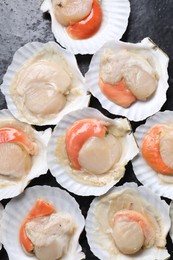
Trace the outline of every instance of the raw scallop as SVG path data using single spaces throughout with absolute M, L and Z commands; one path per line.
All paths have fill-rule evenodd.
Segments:
M 8 107 L 12 114 L 21 121 L 34 125 L 55 125 L 64 115 L 70 111 L 87 106 L 90 98 L 90 96 L 87 92 L 84 86 L 84 78 L 78 68 L 75 56 L 63 49 L 57 44 L 54 42 L 43 43 L 35 42 L 27 44 L 16 51 L 12 63 L 9 67 L 4 77 L 3 83 L 1 87 L 3 93 L 6 99 Z
M 58 183 L 60 183 L 63 187 L 76 194 L 84 196 L 89 195 L 99 195 L 103 194 L 107 191 L 124 176 L 125 170 L 125 166 L 138 152 L 138 148 L 134 139 L 131 127 L 127 119 L 117 118 L 113 120 L 104 116 L 97 110 L 93 108 L 87 108 L 72 112 L 65 116 L 55 128 L 48 147 L 48 162 L 51 173 L 56 177 Z M 76 132 L 70 131 L 75 129 Z M 77 124 L 78 129 L 75 128 Z
M 93 55 L 88 72 L 86 74 L 86 83 L 90 92 L 97 98 L 103 107 L 112 114 L 124 116 L 133 121 L 141 121 L 159 111 L 166 100 L 166 93 L 169 86 L 168 83 L 168 71 L 167 71 L 169 59 L 167 55 L 149 38 L 145 38 L 139 43 L 127 43 L 119 41 L 109 41 Z M 123 107 L 108 99 L 102 92 L 101 88 L 100 75 L 101 75 L 108 86 L 105 86 L 106 91 L 113 92 L 114 85 L 108 84 L 107 81 L 113 82 L 118 81 L 118 86 L 115 84 L 119 96 L 118 100 L 115 94 L 115 96 L 117 101 L 130 100 L 134 103 L 129 107 Z M 128 64 L 126 60 L 129 52 L 133 57 L 130 59 Z M 140 89 L 140 100 L 136 101 L 135 94 L 139 94 Z M 106 51 L 107 59 L 102 60 L 102 56 Z M 117 70 L 122 72 L 120 74 L 115 72 L 117 64 L 116 57 L 118 61 Z M 104 76 L 102 70 L 100 73 L 100 63 L 102 63 L 104 74 Z M 129 75 L 129 66 L 132 65 L 133 69 Z M 143 83 L 143 88 L 141 93 L 140 84 L 141 80 Z M 125 81 L 126 79 L 128 87 L 124 89 Z M 146 101 L 142 101 L 148 96 L 149 97 Z M 122 89 L 125 95 L 121 97 L 122 93 Z M 123 80 L 122 76 L 124 73 L 125 79 Z M 112 65 L 108 64 L 110 59 Z M 147 92 L 144 91 L 147 85 Z M 125 63 L 125 72 L 123 67 Z M 139 74 L 139 68 L 140 67 L 141 71 Z M 128 78 L 131 74 L 132 78 Z M 134 86 L 132 89 L 132 82 Z
M 159 260 L 168 259 L 169 255 L 166 249 L 166 237 L 170 228 L 169 207 L 167 203 L 159 198 L 160 197 L 152 193 L 146 188 L 142 186 L 138 187 L 135 183 L 127 183 L 122 186 L 112 188 L 106 195 L 94 199 L 90 206 L 86 221 L 86 230 L 88 242 L 93 253 L 100 259 L 123 259 L 127 260 L 134 259 L 157 259 Z

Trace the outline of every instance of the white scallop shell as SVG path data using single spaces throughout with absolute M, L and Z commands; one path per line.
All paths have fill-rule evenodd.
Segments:
M 22 194 L 15 198 L 10 201 L 5 208 L 3 217 L 2 222 L 2 236 L 3 244 L 8 254 L 10 260 L 20 260 L 18 259 L 27 260 L 31 259 L 35 260 L 38 259 L 34 256 L 32 257 L 27 255 L 22 248 L 19 241 L 19 233 L 20 227 L 22 223 L 35 203 L 37 198 L 41 198 L 47 201 L 53 205 L 57 211 L 62 211 L 70 214 L 74 220 L 76 224 L 77 228 L 72 240 L 73 240 L 72 245 L 69 249 L 67 256 L 62 259 L 67 260 L 79 260 L 85 258 L 85 254 L 81 251 L 81 247 L 78 241 L 85 224 L 84 218 L 81 213 L 79 206 L 75 199 L 68 193 L 56 187 L 44 186 L 34 186 L 36 187 L 27 188 Z
M 170 206 L 170 213 L 171 223 L 171 227 L 169 233 L 172 240 L 173 242 L 173 201 L 171 201 Z
M 44 12 L 49 12 L 51 16 L 51 25 L 52 31 L 57 41 L 64 47 L 74 54 L 93 54 L 106 42 L 114 39 L 119 40 L 122 36 L 127 28 L 130 11 L 130 4 L 128 0 L 100 0 L 103 14 L 103 19 L 101 27 L 97 33 L 92 37 L 88 39 L 82 40 L 75 40 L 70 37 L 67 33 L 64 27 L 57 22 L 54 14 L 51 0 L 44 0 L 41 6 L 41 10 Z
M 21 193 L 31 180 L 43 174 L 46 174 L 48 169 L 47 162 L 47 157 L 46 153 L 47 145 L 51 135 L 51 130 L 50 128 L 44 131 L 38 132 L 34 129 L 34 136 L 39 148 L 39 151 L 37 155 L 33 156 L 33 164 L 30 171 L 26 176 L 26 177 L 17 182 L 12 182 L 11 185 L 7 186 L 0 187 L 0 200 L 7 198 L 11 198 L 16 196 Z M 0 121 L 10 120 L 12 119 L 17 121 L 11 114 L 7 109 L 5 109 L 0 111 Z M 24 123 L 20 123 L 24 125 L 26 124 Z M 29 124 L 27 127 L 29 126 L 30 128 Z
M 161 196 L 164 196 L 173 199 L 173 177 L 171 176 L 164 176 L 160 174 L 158 175 L 146 162 L 143 158 L 143 157 L 140 152 L 132 162 L 133 167 L 135 174 L 141 183 L 145 185 L 155 193 Z M 153 116 L 147 119 L 146 123 L 144 125 L 140 125 L 136 130 L 134 134 L 136 138 L 140 151 L 141 149 L 142 141 L 144 137 L 150 128 L 151 129 L 154 125 L 159 124 L 172 124 L 173 122 L 173 111 L 165 111 L 163 112 L 159 112 Z
M 106 184 L 102 186 L 98 186 L 85 183 L 78 181 L 70 174 L 71 170 L 70 164 L 68 167 L 58 162 L 55 151 L 56 149 L 57 138 L 61 136 L 65 135 L 66 131 L 75 121 L 86 118 L 96 118 L 110 123 L 114 125 L 120 126 L 124 123 L 129 130 L 132 131 L 128 121 L 125 119 L 120 118 L 118 119 L 110 119 L 106 117 L 100 112 L 96 109 L 87 107 L 89 108 L 84 108 L 80 110 L 72 112 L 66 115 L 59 123 L 55 128 L 49 142 L 48 147 L 48 166 L 53 176 L 56 178 L 57 182 L 69 191 L 79 195 L 85 196 L 94 195 L 98 196 L 105 193 L 123 177 L 123 176 L 116 179 L 115 178 Z M 119 163 L 125 166 L 138 152 L 138 149 L 132 132 L 131 132 L 126 135 L 124 151 L 122 156 Z
M 108 111 L 113 114 L 125 116 L 130 120 L 135 121 L 139 121 L 145 119 L 150 116 L 159 111 L 166 100 L 166 92 L 169 86 L 167 82 L 168 78 L 168 74 L 167 70 L 169 58 L 163 51 L 159 49 L 159 47 L 148 38 L 144 38 L 140 43 L 127 43 L 119 41 L 115 41 L 107 42 L 92 58 L 90 65 L 89 71 L 85 74 L 87 88 L 100 102 L 103 107 Z M 159 75 L 159 80 L 157 89 L 153 97 L 145 102 L 138 101 L 133 104 L 128 108 L 124 108 L 118 105 L 111 101 L 102 93 L 98 84 L 99 76 L 99 71 L 100 57 L 102 52 L 108 48 L 110 48 L 116 51 L 119 51 L 124 49 L 136 51 L 140 52 L 145 57 L 151 57 L 154 63 L 154 66 L 158 75 Z
M 11 65 L 9 66 L 5 75 L 4 74 L 3 83 L 1 86 L 2 93 L 4 94 L 6 99 L 7 105 L 12 114 L 21 121 L 31 124 L 38 125 L 54 125 L 67 113 L 74 110 L 88 106 L 89 101 L 90 99 L 90 95 L 88 95 L 86 90 L 84 86 L 86 81 L 79 70 L 75 57 L 75 56 L 62 48 L 56 43 L 54 42 L 43 43 L 37 42 L 31 42 L 18 49 L 14 55 Z M 70 66 L 77 80 L 77 84 L 76 88 L 79 89 L 80 94 L 67 105 L 57 114 L 55 118 L 49 119 L 41 123 L 35 118 L 29 120 L 23 113 L 19 111 L 14 102 L 10 92 L 10 87 L 11 81 L 14 77 L 16 72 L 25 62 L 33 57 L 43 50 L 49 50 L 52 49 L 61 54 Z
M 119 260 L 129 260 L 133 259 L 144 260 L 151 260 L 155 259 L 160 260 L 168 259 L 169 255 L 166 249 L 156 248 L 156 247 L 148 249 L 142 249 L 138 254 L 131 256 L 124 255 L 120 253 L 117 255 L 112 256 L 109 251 L 103 249 L 94 238 L 94 232 L 98 233 L 98 222 L 94 215 L 95 215 L 94 211 L 96 206 L 99 201 L 103 196 L 102 197 L 96 198 L 92 201 L 91 205 L 87 215 L 86 222 L 86 234 L 89 245 L 93 253 L 101 260 L 109 259 L 112 260 L 114 259 Z M 145 201 L 150 203 L 161 214 L 163 223 L 162 227 L 165 239 L 167 235 L 170 228 L 169 208 L 168 204 L 164 201 L 160 199 L 160 197 L 154 194 L 148 189 L 143 186 L 138 186 L 134 183 L 126 183 L 122 186 L 114 187 L 106 194 L 104 196 L 114 193 L 118 193 L 128 188 L 132 189 L 138 192 L 139 196 L 141 196 Z M 103 237 L 99 237 L 100 241 L 104 241 L 104 234 Z
M 2 218 L 4 210 L 4 208 L 2 204 L 0 202 L 0 251 L 2 248 Z

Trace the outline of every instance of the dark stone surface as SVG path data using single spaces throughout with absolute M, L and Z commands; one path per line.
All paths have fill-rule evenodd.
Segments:
M 28 0 L 1 0 L 0 3 L 0 85 L 2 82 L 3 76 L 12 59 L 13 55 L 18 48 L 31 41 L 37 41 L 46 42 L 54 39 L 50 29 L 51 25 L 49 14 L 43 15 L 39 8 L 42 1 Z M 122 39 L 123 41 L 136 42 L 140 41 L 145 37 L 149 37 L 162 49 L 167 53 L 170 58 L 169 69 L 169 82 L 170 86 L 167 95 L 167 102 L 163 105 L 162 110 L 173 110 L 173 47 L 172 43 L 173 37 L 173 0 L 130 0 L 131 6 L 131 12 L 128 27 Z M 30 187 L 37 184 L 48 184 L 52 186 L 58 186 L 54 178 L 49 172 L 48 174 L 35 179 L 30 183 Z M 86 216 L 88 208 L 94 197 L 85 197 L 75 196 L 72 194 L 76 199 L 80 205 L 83 214 Z M 80 68 L 83 74 L 87 71 L 91 56 L 87 55 L 77 55 L 77 60 Z M 88 260 L 97 259 L 90 251 L 85 235 L 84 231 L 79 239 Z M 137 181 L 132 168 L 131 163 L 129 163 L 126 168 L 126 172 L 124 178 L 116 185 L 120 185 L 127 181 Z M 99 109 L 107 116 L 115 117 L 101 107 L 100 103 L 94 98 L 92 97 L 90 105 Z M 5 108 L 6 105 L 4 96 L 0 92 L 0 109 Z M 0 260 L 7 260 L 8 256 L 3 248 L 0 252 Z M 168 249 L 173 258 L 173 246 L 170 238 L 168 236 Z M 137 126 L 144 122 L 131 122 L 134 130 Z M 1 202 L 5 205 L 9 200 L 4 200 Z

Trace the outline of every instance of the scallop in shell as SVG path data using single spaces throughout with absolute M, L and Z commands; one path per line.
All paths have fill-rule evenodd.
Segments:
M 70 113 L 63 118 L 55 128 L 48 145 L 48 165 L 51 172 L 56 179 L 58 183 L 68 190 L 76 194 L 85 196 L 90 195 L 99 195 L 103 194 L 115 184 L 124 176 L 125 170 L 125 165 L 139 152 L 129 123 L 127 119 L 110 119 L 104 116 L 97 110 L 93 108 L 85 108 Z
M 136 44 L 132 43 L 126 43 L 119 41 L 111 41 L 106 43 L 93 57 L 91 61 L 89 70 L 86 74 L 86 83 L 89 90 L 100 102 L 104 108 L 108 110 L 110 113 L 124 116 L 133 121 L 139 121 L 144 119 L 159 111 L 166 100 L 166 92 L 169 86 L 167 82 L 168 78 L 168 74 L 167 69 L 169 60 L 167 55 L 154 43 L 149 38 L 145 38 L 141 42 Z
M 166 237 L 170 228 L 169 207 L 165 201 L 161 200 L 159 196 L 155 195 L 146 188 L 142 186 L 138 187 L 135 183 L 127 183 L 122 186 L 113 188 L 106 194 L 98 198 L 94 199 L 90 206 L 86 220 L 86 231 L 88 242 L 93 253 L 100 259 L 157 259 L 159 260 L 168 259 L 169 255 L 165 247 L 166 243 Z
M 173 119 L 172 121 L 173 111 L 165 111 L 163 112 L 158 112 L 153 116 L 147 119 L 146 123 L 140 126 L 136 129 L 135 134 L 136 139 L 139 146 L 140 152 L 136 158 L 132 162 L 134 171 L 139 181 L 145 185 L 149 188 L 154 192 L 161 196 L 164 196 L 173 199 L 173 176 L 170 172 L 170 175 L 160 174 L 159 169 L 154 169 L 144 158 L 142 154 L 142 144 L 145 137 L 151 130 L 159 126 L 163 127 L 169 130 L 168 134 L 160 135 L 162 131 L 160 129 L 158 134 L 152 135 L 155 136 L 158 141 L 161 137 L 165 136 L 167 138 L 162 138 L 162 152 L 160 149 L 160 154 L 163 154 L 162 159 L 158 165 L 159 166 L 164 159 L 164 157 L 166 161 L 163 165 L 168 164 L 171 159 L 170 145 L 167 145 L 172 143 L 172 137 L 171 132 L 172 134 Z M 154 154 L 152 154 L 151 158 L 154 158 Z
M 70 243 L 68 249 L 67 254 L 63 256 L 63 260 L 77 260 L 84 259 L 85 255 L 81 250 L 81 246 L 79 244 L 79 237 L 84 227 L 85 222 L 80 210 L 78 204 L 73 197 L 66 192 L 56 187 L 42 186 L 37 186 L 28 188 L 19 196 L 11 200 L 7 205 L 4 212 L 2 223 L 2 233 L 3 243 L 6 250 L 8 254 L 9 258 L 14 260 L 21 259 L 25 260 L 28 259 L 38 259 L 33 255 L 27 255 L 24 251 L 19 241 L 19 233 L 21 225 L 38 198 L 44 200 L 48 203 L 52 204 L 57 212 L 57 214 L 61 214 L 63 212 L 69 215 L 75 224 L 75 230 L 73 235 L 70 240 Z M 63 236 L 61 240 L 63 241 Z M 13 219 L 13 221 L 10 220 Z
M 120 39 L 125 31 L 127 26 L 130 12 L 130 5 L 128 0 L 124 0 L 120 2 L 117 0 L 112 0 L 108 1 L 104 0 L 100 1 L 94 0 L 80 1 L 82 0 L 74 1 L 44 0 L 41 6 L 41 10 L 44 12 L 49 12 L 51 16 L 51 25 L 52 31 L 57 41 L 64 47 L 74 54 L 93 54 L 106 42 L 113 39 Z M 79 22 L 81 28 L 76 28 L 79 36 L 79 34 L 85 32 L 88 27 L 90 33 L 98 24 L 97 32 L 93 33 L 92 37 L 82 39 L 78 38 L 80 37 L 71 38 L 68 32 L 69 20 L 70 19 L 71 26 L 76 25 L 75 20 L 79 21 L 84 18 L 86 20 Z M 101 6 L 95 10 L 93 15 L 94 5 Z M 91 23 L 87 17 L 92 18 Z
M 8 110 L 5 109 L 0 111 L 0 182 L 1 180 L 0 189 L 0 199 L 10 198 L 15 196 L 21 193 L 31 180 L 43 174 L 46 174 L 48 169 L 47 162 L 46 150 L 47 144 L 51 134 L 51 129 L 47 129 L 46 131 L 42 132 L 38 132 L 28 124 L 20 122 L 12 116 Z
M 36 125 L 52 125 L 57 123 L 61 119 L 63 115 L 70 111 L 84 107 L 88 105 L 90 97 L 87 93 L 84 86 L 84 79 L 78 68 L 75 56 L 62 49 L 59 45 L 54 42 L 43 43 L 35 42 L 27 44 L 19 49 L 15 54 L 12 63 L 9 67 L 4 77 L 1 89 L 6 99 L 8 107 L 12 114 L 21 121 Z

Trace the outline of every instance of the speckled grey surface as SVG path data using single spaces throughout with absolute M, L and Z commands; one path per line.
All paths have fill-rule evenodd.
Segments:
M 0 85 L 2 82 L 4 73 L 11 62 L 13 55 L 18 48 L 30 41 L 37 41 L 46 42 L 54 39 L 50 29 L 51 25 L 49 14 L 43 15 L 39 8 L 41 3 L 39 0 L 0 0 Z M 167 53 L 170 58 L 169 69 L 169 82 L 170 86 L 167 95 L 167 101 L 162 108 L 162 110 L 173 110 L 173 43 L 173 0 L 130 0 L 131 6 L 131 11 L 128 28 L 122 39 L 123 41 L 136 42 L 140 41 L 145 37 L 149 37 L 162 49 Z M 32 181 L 30 186 L 37 184 L 49 184 L 52 186 L 59 186 L 49 172 L 48 175 L 44 175 L 39 178 Z M 87 55 L 77 55 L 77 60 L 80 68 L 83 74 L 87 71 L 91 56 Z M 88 208 L 93 197 L 85 197 L 75 196 L 81 207 L 84 216 L 86 216 Z M 87 260 L 97 259 L 91 252 L 87 243 L 85 235 L 83 231 L 80 242 L 86 255 Z M 126 181 L 136 181 L 130 162 L 127 167 L 125 176 L 119 185 Z M 113 117 L 108 112 L 102 109 L 99 103 L 96 99 L 92 98 L 90 105 L 99 109 L 107 115 Z M 5 108 L 6 105 L 4 96 L 0 92 L 0 109 Z M 8 256 L 3 248 L 0 252 L 0 260 L 7 260 Z M 168 236 L 168 249 L 173 258 L 173 246 Z M 143 122 L 131 123 L 134 129 Z M 9 201 L 7 200 L 2 201 L 4 205 Z

